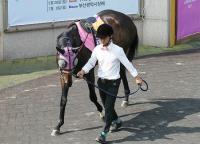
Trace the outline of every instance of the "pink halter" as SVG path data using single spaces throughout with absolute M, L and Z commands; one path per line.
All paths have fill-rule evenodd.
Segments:
M 76 24 L 78 28 L 79 34 L 82 42 L 86 42 L 84 43 L 85 47 L 87 47 L 90 51 L 94 51 L 93 50 L 95 47 L 94 38 L 92 34 L 93 33 L 88 33 L 84 30 L 80 24 L 80 22 L 76 22 Z
M 63 54 L 59 53 L 59 59 L 62 59 L 67 62 L 67 66 L 65 68 L 66 70 L 70 70 L 74 68 L 74 60 L 76 56 L 73 52 L 71 47 L 65 47 L 64 49 L 65 53 L 62 55 Z

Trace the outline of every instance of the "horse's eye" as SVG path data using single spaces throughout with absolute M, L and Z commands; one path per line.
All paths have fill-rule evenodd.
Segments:
M 73 53 L 77 53 L 78 51 L 78 49 L 72 49 L 72 50 Z

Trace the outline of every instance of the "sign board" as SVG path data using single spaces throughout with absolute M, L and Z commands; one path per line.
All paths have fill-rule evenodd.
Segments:
M 189 36 L 193 34 L 198 33 L 200 32 L 200 0 L 177 0 L 177 40 L 183 39 L 185 37 Z
M 13 26 L 24 25 L 35 24 L 53 22 L 65 21 L 90 17 L 94 15 L 102 10 L 107 9 L 111 9 L 116 10 L 122 12 L 126 14 L 139 14 L 139 0 L 8 0 L 8 25 L 9 27 Z

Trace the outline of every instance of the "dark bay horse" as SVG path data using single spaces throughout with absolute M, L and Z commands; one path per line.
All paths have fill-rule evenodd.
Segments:
M 65 32 L 61 33 L 57 38 L 57 45 L 56 47 L 59 52 L 64 55 L 67 50 L 67 56 L 66 54 L 67 59 L 65 59 L 65 64 L 60 61 L 58 63 L 61 68 L 63 64 L 66 69 L 62 69 L 60 78 L 61 82 L 62 92 L 60 104 L 60 112 L 59 121 L 57 125 L 53 130 L 52 135 L 60 134 L 60 128 L 64 123 L 65 108 L 67 100 L 68 91 L 72 84 L 72 74 L 76 75 L 86 63 L 91 55 L 91 50 L 88 49 L 85 44 L 88 34 L 85 39 L 86 40 L 81 40 L 81 39 L 77 25 L 74 21 L 68 25 L 68 26 Z M 113 42 L 123 48 L 129 60 L 132 61 L 137 50 L 138 44 L 138 36 L 136 26 L 128 16 L 120 12 L 115 11 L 111 10 L 105 10 L 98 13 L 97 16 L 100 17 L 103 22 L 111 25 L 114 29 Z M 102 110 L 103 110 L 102 106 L 98 103 L 96 94 L 95 89 L 91 84 L 87 83 L 89 90 L 89 96 L 91 101 L 96 105 L 97 111 L 101 114 Z M 127 80 L 125 66 L 121 65 L 120 75 L 123 83 L 125 95 L 129 94 L 130 92 L 129 86 Z M 87 80 L 94 83 L 95 81 L 94 68 L 89 73 L 84 76 L 88 79 Z M 123 101 L 128 102 L 128 97 Z M 94 33 L 91 28 L 91 33 L 95 34 Z M 68 48 L 65 51 L 64 48 Z M 94 41 L 96 40 L 94 36 Z M 61 57 L 57 57 L 58 59 Z

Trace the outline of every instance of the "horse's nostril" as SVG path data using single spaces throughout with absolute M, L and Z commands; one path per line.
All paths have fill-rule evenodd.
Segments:
M 73 62 L 73 63 L 75 67 L 78 63 L 78 58 L 75 58 Z
M 58 64 L 60 69 L 65 69 L 66 66 L 67 68 L 67 62 L 65 60 L 61 59 L 59 61 L 58 59 Z

